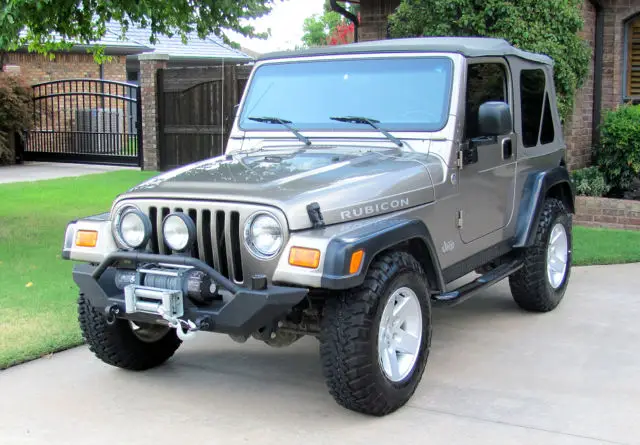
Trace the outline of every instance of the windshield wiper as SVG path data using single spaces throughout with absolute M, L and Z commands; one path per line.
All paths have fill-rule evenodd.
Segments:
M 330 117 L 330 119 L 342 122 L 362 124 L 366 124 L 378 130 L 390 140 L 400 147 L 403 147 L 403 142 L 386 131 L 378 126 L 379 121 L 370 118 L 357 116 L 346 116 L 342 117 Z
M 248 119 L 259 122 L 263 123 L 274 124 L 279 124 L 284 126 L 292 132 L 299 140 L 303 142 L 307 145 L 311 145 L 311 141 L 306 137 L 301 134 L 294 128 L 289 124 L 293 123 L 290 121 L 275 117 L 248 117 Z

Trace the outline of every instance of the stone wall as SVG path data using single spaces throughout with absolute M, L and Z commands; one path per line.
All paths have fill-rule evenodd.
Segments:
M 640 201 L 604 198 L 580 196 L 576 196 L 576 213 L 574 216 L 574 224 L 592 227 L 604 227 L 611 228 L 640 230 Z

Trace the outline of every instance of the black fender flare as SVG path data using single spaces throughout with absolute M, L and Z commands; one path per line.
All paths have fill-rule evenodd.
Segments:
M 558 166 L 547 170 L 531 173 L 527 178 L 523 188 L 517 220 L 514 248 L 523 248 L 533 245 L 537 226 L 543 209 L 545 198 L 550 195 L 562 200 L 570 213 L 575 213 L 575 192 L 567 169 L 563 166 Z
M 321 283 L 324 289 L 346 289 L 358 286 L 364 281 L 367 271 L 373 259 L 381 252 L 411 240 L 421 240 L 426 247 L 431 265 L 431 270 L 425 271 L 435 282 L 430 284 L 436 288 L 431 290 L 441 290 L 445 288 L 444 279 L 435 246 L 430 233 L 424 222 L 418 219 L 393 219 L 379 221 L 359 227 L 334 237 L 327 246 Z M 349 274 L 349 270 L 351 255 L 360 249 L 364 249 L 364 258 L 359 271 L 354 274 Z

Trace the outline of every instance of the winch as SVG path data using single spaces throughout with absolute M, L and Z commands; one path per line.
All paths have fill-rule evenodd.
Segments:
M 177 267 L 167 268 L 155 266 L 147 266 L 134 270 L 119 269 L 116 273 L 115 278 L 116 286 L 123 291 L 129 285 L 133 284 L 150 288 L 180 291 L 197 305 L 210 305 L 213 301 L 221 299 L 217 286 L 204 272 L 188 267 Z

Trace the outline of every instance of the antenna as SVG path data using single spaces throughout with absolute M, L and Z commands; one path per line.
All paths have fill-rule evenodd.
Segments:
M 221 88 L 222 92 L 221 105 L 221 152 L 223 154 L 226 152 L 224 142 L 225 132 L 225 117 L 224 113 L 225 93 L 225 59 L 223 56 L 222 61 L 222 81 Z

